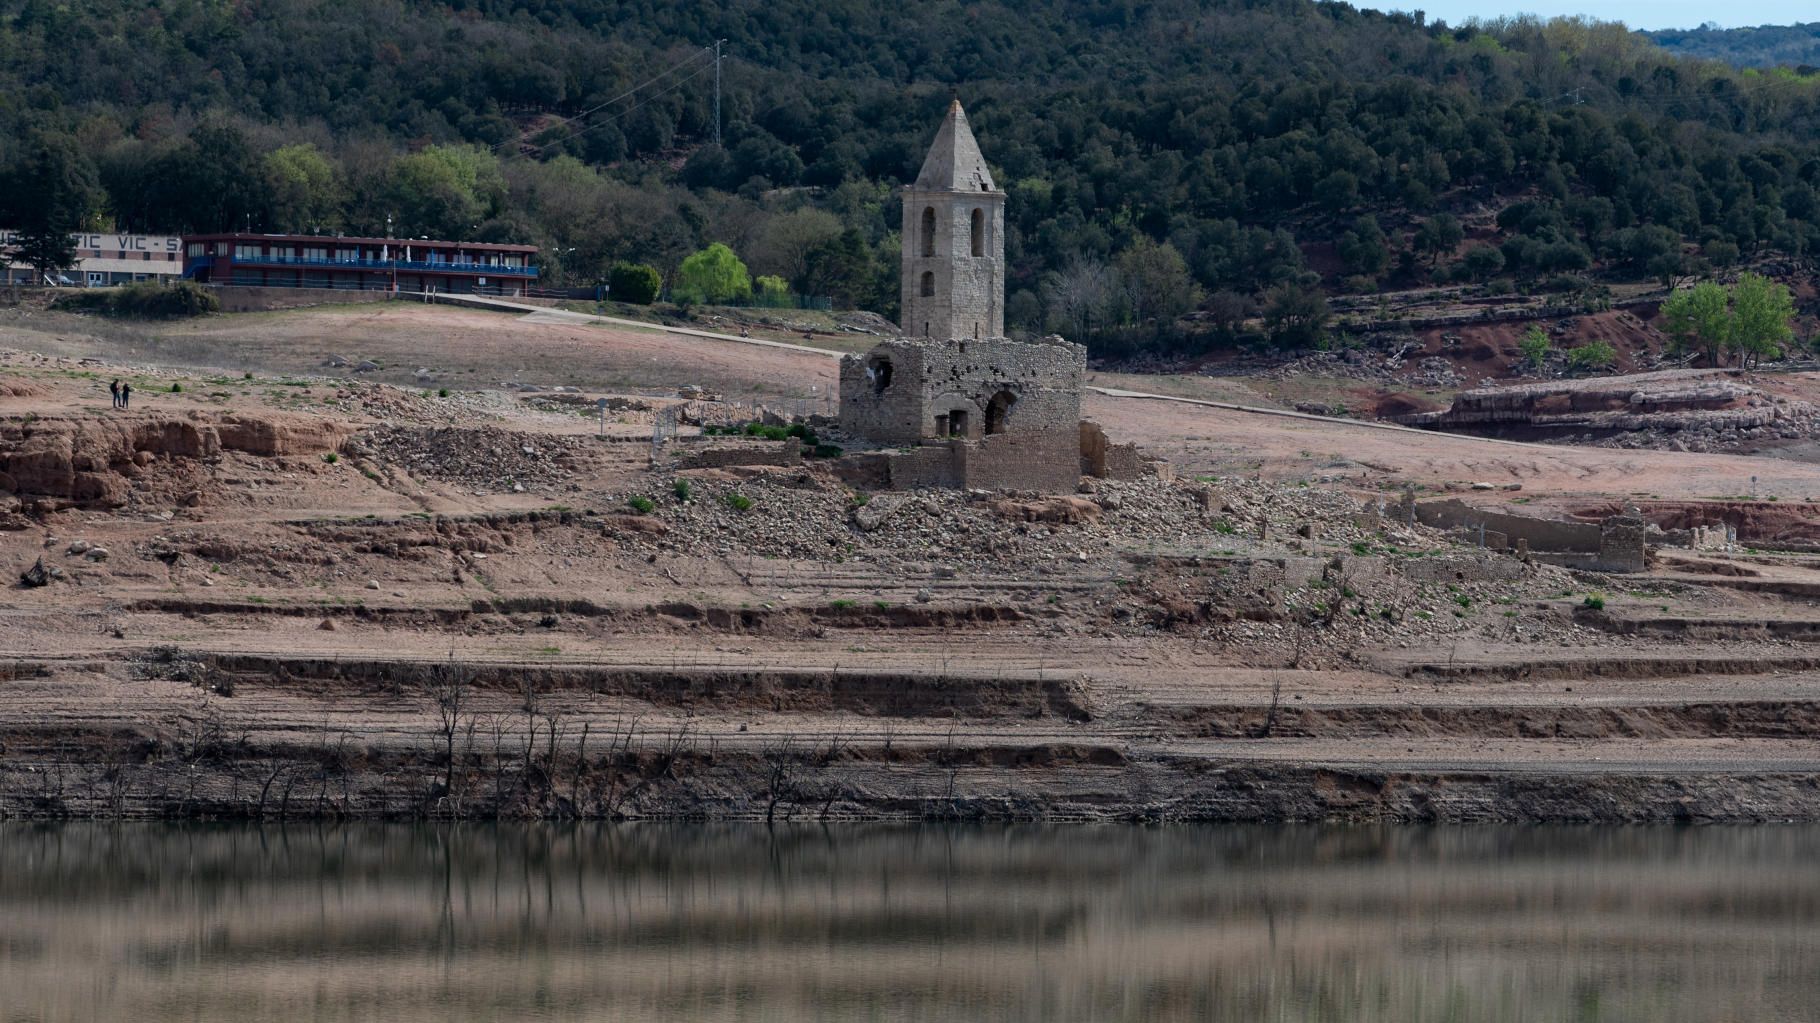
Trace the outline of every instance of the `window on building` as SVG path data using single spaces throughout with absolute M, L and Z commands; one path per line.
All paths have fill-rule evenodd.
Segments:
M 984 214 L 982 208 L 974 208 L 971 214 L 971 255 L 976 258 L 984 256 L 986 247 Z
M 328 249 L 325 247 L 305 247 L 303 250 L 303 258 L 315 261 L 326 261 L 328 258 Z
M 926 207 L 921 217 L 921 251 L 923 256 L 928 257 L 935 255 L 935 239 L 936 215 L 933 207 Z
M 921 277 L 920 293 L 921 297 L 933 297 L 935 294 L 935 280 L 933 272 L 929 271 L 925 271 Z
M 296 258 L 296 247 L 289 245 L 272 246 L 270 250 L 270 255 L 280 258 L 291 259 Z
M 237 244 L 234 248 L 234 255 L 236 259 L 255 259 L 262 256 L 261 246 L 256 244 Z
M 227 256 L 231 251 L 229 242 L 217 242 L 215 245 L 215 254 L 219 256 Z
M 187 255 L 190 257 L 202 257 L 206 252 L 206 244 L 197 242 L 195 243 L 189 243 L 186 248 Z

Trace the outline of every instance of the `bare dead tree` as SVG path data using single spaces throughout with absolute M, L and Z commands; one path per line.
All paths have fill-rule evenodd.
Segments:
M 1273 681 L 1271 701 L 1264 720 L 1254 734 L 1254 738 L 1269 738 L 1276 726 L 1281 700 L 1282 680 L 1279 675 Z
M 442 789 L 446 798 L 454 799 L 456 772 L 455 741 L 462 728 L 464 714 L 469 718 L 470 735 L 472 726 L 471 715 L 467 713 L 469 689 L 473 679 L 473 672 L 469 667 L 456 663 L 452 650 L 448 662 L 433 666 L 430 673 L 429 692 L 438 712 L 438 731 L 442 741 L 445 769 Z
M 802 758 L 791 738 L 785 737 L 761 746 L 761 759 L 765 766 L 766 823 L 773 823 L 778 806 L 794 802 L 800 791 L 799 773 Z

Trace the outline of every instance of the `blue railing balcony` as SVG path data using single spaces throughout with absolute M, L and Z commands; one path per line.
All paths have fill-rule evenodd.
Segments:
M 251 266 L 260 265 L 324 269 L 357 269 L 387 271 L 421 271 L 466 273 L 533 278 L 539 275 L 536 266 L 517 267 L 498 264 L 447 261 L 322 259 L 265 255 L 249 256 L 235 255 L 202 258 L 231 259 L 234 264 Z

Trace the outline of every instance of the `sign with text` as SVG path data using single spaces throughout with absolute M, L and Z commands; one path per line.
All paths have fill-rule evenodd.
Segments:
M 120 253 L 140 254 L 145 253 L 164 258 L 177 258 L 181 250 L 181 239 L 177 236 L 161 236 L 108 233 L 76 233 L 71 235 L 80 256 L 101 258 Z M 12 246 L 18 244 L 19 234 L 15 229 L 0 230 L 0 245 Z

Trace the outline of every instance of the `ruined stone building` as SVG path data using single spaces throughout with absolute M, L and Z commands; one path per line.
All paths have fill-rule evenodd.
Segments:
M 847 355 L 841 366 L 841 426 L 852 437 L 900 450 L 887 455 L 885 470 L 892 487 L 965 487 L 1070 492 L 1082 475 L 1134 474 L 1146 468 L 1133 447 L 1108 445 L 1097 427 L 1080 420 L 1080 390 L 1085 367 L 1085 348 L 1056 337 L 1029 343 L 1004 337 L 1004 193 L 997 190 L 958 99 L 951 105 L 916 181 L 903 190 L 902 320 L 907 337 L 883 342 L 863 355 Z

